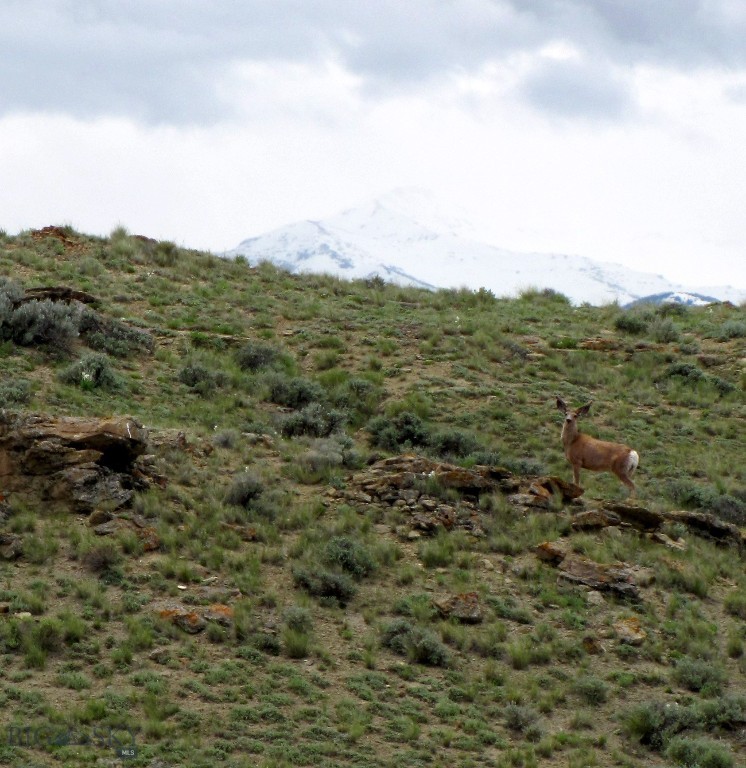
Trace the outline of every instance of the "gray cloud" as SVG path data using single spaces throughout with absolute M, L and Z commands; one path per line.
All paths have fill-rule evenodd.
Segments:
M 522 86 L 526 99 L 536 108 L 564 118 L 574 118 L 578 117 L 610 120 L 621 118 L 631 110 L 632 100 L 625 83 L 614 76 L 607 67 L 589 65 L 566 61 L 547 64 L 526 78 Z
M 210 123 L 231 115 L 231 106 L 218 95 L 217 83 L 233 64 L 245 61 L 317 61 L 332 55 L 370 86 L 379 90 L 419 84 L 456 70 L 471 71 L 516 51 L 532 51 L 557 38 L 570 42 L 592 60 L 610 63 L 580 70 L 560 63 L 532 75 L 525 83 L 525 96 L 535 107 L 571 115 L 617 116 L 629 98 L 612 69 L 642 61 L 687 69 L 705 65 L 740 67 L 746 63 L 746 16 L 737 0 L 451 0 L 378 0 L 374 3 L 357 3 L 346 0 L 127 0 L 5 0 L 0 7 L 0 114 L 21 110 L 60 111 L 78 116 L 125 115 L 147 122 Z
M 653 63 L 688 69 L 700 66 L 743 66 L 746 62 L 746 10 L 740 0 L 605 0 L 509 0 L 518 12 L 531 15 L 544 33 L 555 32 L 590 52 L 600 52 L 617 63 Z

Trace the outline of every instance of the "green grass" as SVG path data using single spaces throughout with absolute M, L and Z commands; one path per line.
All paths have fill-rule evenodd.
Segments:
M 678 528 L 688 550 L 670 550 L 633 531 L 577 533 L 570 524 L 574 507 L 557 503 L 547 511 L 524 511 L 499 492 L 468 498 L 426 476 L 402 485 L 456 511 L 455 530 L 411 532 L 412 507 L 363 495 L 353 480 L 374 459 L 408 450 L 465 466 L 496 464 L 518 474 L 572 475 L 561 450 L 556 395 L 574 404 L 595 400 L 585 432 L 631 445 L 640 453 L 637 503 L 661 511 L 688 507 L 746 526 L 746 457 L 741 426 L 746 416 L 746 379 L 742 373 L 744 309 L 720 304 L 704 309 L 574 307 L 559 293 L 529 290 L 514 300 L 466 290 L 430 291 L 390 286 L 378 280 L 345 282 L 326 276 L 293 277 L 266 263 L 250 270 L 244 263 L 133 237 L 121 227 L 104 239 L 68 231 L 77 248 L 27 232 L 0 240 L 0 268 L 21 286 L 66 285 L 96 293 L 95 313 L 36 308 L 37 337 L 9 331 L 0 316 L 1 407 L 60 415 L 133 416 L 152 430 L 154 465 L 165 481 L 135 490 L 131 509 L 158 532 L 161 548 L 147 553 L 134 530 L 102 538 L 71 511 L 48 512 L 46 499 L 15 491 L 2 530 L 22 538 L 20 558 L 0 561 L 0 634 L 2 722 L 133 728 L 141 764 L 177 762 L 184 765 L 539 766 L 736 765 L 746 686 L 743 555 Z M 606 594 L 599 604 L 533 555 L 537 543 L 562 539 L 576 555 L 648 569 L 655 576 L 637 604 Z M 91 745 L 47 750 L 0 747 L 2 765 L 81 765 L 111 756 Z M 173 603 L 198 613 L 227 604 L 233 617 L 190 636 L 160 614 Z M 627 496 L 614 476 L 583 472 L 587 508 Z M 471 625 L 441 614 L 435 603 L 462 593 L 476 593 L 482 621 Z M 640 647 L 618 643 L 614 623 L 634 615 L 648 635 Z M 587 349 L 582 342 L 601 336 L 613 340 L 606 350 Z

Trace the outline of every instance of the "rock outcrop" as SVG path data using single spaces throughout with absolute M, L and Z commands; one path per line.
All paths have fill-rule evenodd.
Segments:
M 481 466 L 468 469 L 416 455 L 408 454 L 380 460 L 355 478 L 355 483 L 365 494 L 385 500 L 398 490 L 417 488 L 423 492 L 429 482 L 443 489 L 452 489 L 467 497 L 477 497 L 483 493 L 498 490 L 505 492 L 514 492 L 518 490 L 520 483 L 510 472 L 502 468 Z
M 640 600 L 639 586 L 650 582 L 653 577 L 649 574 L 639 574 L 630 566 L 624 563 L 604 564 L 593 561 L 588 558 L 569 552 L 567 544 L 556 542 L 544 542 L 536 547 L 535 552 L 540 559 L 558 568 L 559 572 L 558 580 L 568 583 L 581 585 L 600 592 L 609 592 L 621 597 Z
M 22 414 L 0 411 L 0 487 L 6 492 L 34 496 L 53 505 L 88 514 L 101 505 L 113 510 L 123 507 L 129 502 L 136 487 L 144 482 L 146 464 L 139 463 L 137 458 L 145 454 L 147 447 L 147 432 L 140 424 L 129 418 L 96 419 Z
M 481 494 L 497 492 L 506 494 L 509 502 L 525 511 L 553 509 L 553 501 L 570 502 L 582 494 L 583 489 L 556 477 L 517 477 L 504 468 L 488 466 L 463 467 L 413 454 L 406 454 L 377 461 L 368 468 L 353 477 L 348 489 L 341 492 L 331 489 L 327 492 L 327 496 L 340 496 L 351 503 L 376 504 L 396 507 L 409 512 L 409 524 L 414 532 L 432 533 L 441 528 L 462 528 L 478 535 L 482 532 L 482 518 L 484 514 L 479 508 L 478 501 Z
M 46 286 L 27 289 L 23 297 L 14 303 L 16 306 L 33 301 L 44 301 L 44 300 L 69 302 L 76 301 L 85 304 L 98 304 L 98 299 L 92 294 L 65 286 Z
M 671 522 L 684 524 L 691 532 L 720 544 L 736 546 L 740 548 L 746 546 L 746 535 L 734 524 L 722 520 L 711 513 L 687 510 L 667 512 L 665 516 L 667 520 Z
M 626 503 L 614 502 L 607 501 L 602 505 L 605 510 L 618 516 L 622 522 L 639 530 L 648 532 L 658 530 L 665 521 L 665 517 L 662 513 L 643 507 Z

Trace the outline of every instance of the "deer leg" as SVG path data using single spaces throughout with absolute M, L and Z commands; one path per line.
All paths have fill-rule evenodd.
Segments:
M 618 477 L 623 484 L 627 486 L 630 490 L 630 496 L 634 496 L 636 493 L 636 488 L 634 484 L 630 478 L 626 476 L 622 475 L 618 475 Z
M 579 486 L 580 484 L 580 466 L 578 465 L 573 465 L 573 474 L 574 484 Z

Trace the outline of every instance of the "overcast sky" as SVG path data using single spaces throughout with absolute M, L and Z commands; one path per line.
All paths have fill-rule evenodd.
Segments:
M 578 254 L 663 274 L 676 281 L 696 285 L 729 284 L 746 289 L 746 2 L 742 0 L 126 0 L 1 0 L 0 5 L 0 227 L 10 233 L 51 224 L 71 224 L 84 233 L 107 234 L 119 224 L 136 233 L 220 252 L 245 238 L 298 219 L 323 217 L 398 186 L 422 186 L 463 209 L 503 248 Z

